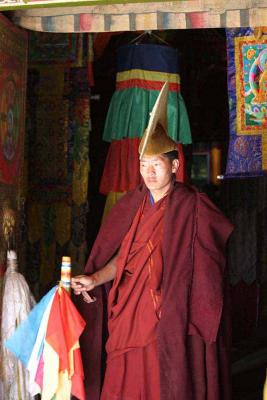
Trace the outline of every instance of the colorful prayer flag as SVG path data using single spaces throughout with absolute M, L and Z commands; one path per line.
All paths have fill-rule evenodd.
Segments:
M 79 344 L 79 338 L 85 326 L 85 322 L 78 312 L 71 300 L 69 295 L 64 288 L 56 286 L 47 293 L 31 312 L 26 320 L 22 323 L 11 337 L 5 342 L 5 346 L 21 360 L 30 373 L 31 389 L 31 395 L 41 393 L 43 400 L 66 400 L 70 398 L 71 394 L 76 396 L 79 400 L 85 400 L 84 383 L 83 385 L 84 376 Z

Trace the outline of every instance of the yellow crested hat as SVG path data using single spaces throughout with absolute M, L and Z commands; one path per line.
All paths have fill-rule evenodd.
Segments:
M 177 146 L 176 142 L 169 137 L 167 133 L 167 110 L 168 88 L 168 82 L 165 82 L 161 90 L 151 113 L 148 125 L 141 140 L 139 147 L 139 156 L 140 160 L 144 155 L 150 156 L 157 155 L 175 150 L 177 150 Z

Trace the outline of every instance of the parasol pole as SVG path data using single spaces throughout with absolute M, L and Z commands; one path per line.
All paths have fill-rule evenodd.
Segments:
M 64 288 L 69 294 L 71 290 L 71 257 L 65 256 L 63 256 L 62 259 L 61 269 L 61 273 L 60 286 Z

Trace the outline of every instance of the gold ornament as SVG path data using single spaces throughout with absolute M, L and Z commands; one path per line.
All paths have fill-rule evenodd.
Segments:
M 2 226 L 4 238 L 7 244 L 8 250 L 10 247 L 10 246 L 12 238 L 14 239 L 15 225 L 15 213 L 11 208 L 7 207 L 5 208 L 4 208 L 2 212 L 3 214 Z

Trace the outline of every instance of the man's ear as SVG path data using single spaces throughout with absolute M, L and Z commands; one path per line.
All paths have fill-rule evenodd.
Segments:
M 179 165 L 179 161 L 178 159 L 174 159 L 172 162 L 172 173 L 173 173 L 177 174 L 176 173 L 178 170 L 180 163 Z

